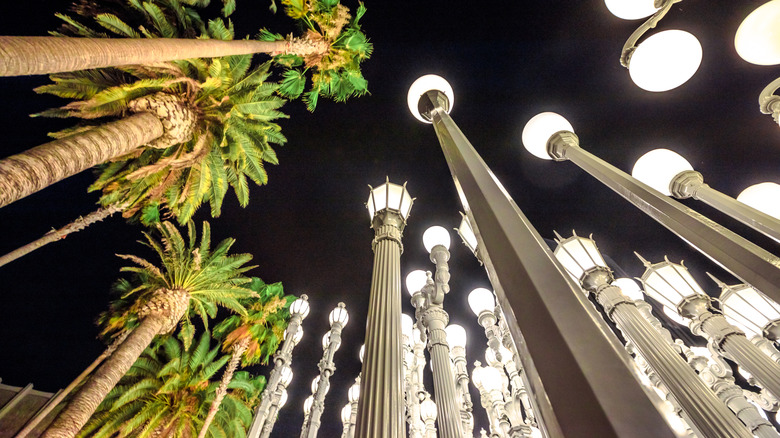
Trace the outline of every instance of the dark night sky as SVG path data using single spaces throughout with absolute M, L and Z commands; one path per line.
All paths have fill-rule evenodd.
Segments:
M 736 55 L 733 36 L 742 19 L 764 1 L 709 2 L 690 0 L 677 4 L 656 30 L 679 28 L 692 32 L 701 40 L 705 57 L 697 74 L 682 87 L 657 95 L 636 88 L 618 60 L 623 42 L 640 23 L 613 18 L 601 0 L 546 2 L 368 2 L 363 27 L 376 49 L 364 69 L 372 95 L 339 104 L 322 101 L 314 114 L 307 113 L 299 101 L 287 105 L 283 129 L 290 142 L 277 150 L 281 165 L 269 169 L 269 185 L 252 189 L 250 206 L 243 210 L 229 193 L 221 217 L 211 220 L 215 237 L 236 237 L 235 251 L 252 253 L 258 268 L 251 272 L 269 282 L 282 281 L 290 294 L 308 293 L 314 310 L 304 323 L 306 334 L 295 355 L 291 401 L 281 413 L 275 436 L 291 436 L 300 427 L 302 400 L 306 397 L 321 354 L 320 340 L 327 328 L 327 314 L 341 300 L 351 312 L 323 420 L 322 437 L 341 433 L 340 410 L 347 400 L 346 393 L 358 371 L 372 261 L 370 223 L 364 204 L 368 195 L 367 184 L 380 185 L 387 175 L 395 182 L 407 181 L 415 202 L 405 236 L 402 277 L 415 268 L 432 269 L 420 238 L 429 225 L 458 226 L 461 208 L 432 127 L 418 123 L 406 109 L 406 90 L 417 77 L 432 72 L 446 77 L 455 90 L 454 119 L 541 234 L 551 238 L 553 231 L 589 234 L 631 275 L 640 276 L 644 269 L 631 253 L 636 250 L 653 262 L 668 254 L 673 261 L 684 259 L 707 292 L 718 294 L 703 272 L 707 271 L 731 279 L 677 238 L 572 164 L 541 161 L 524 151 L 519 136 L 526 121 L 541 111 L 555 111 L 569 118 L 586 149 L 627 172 L 644 152 L 659 147 L 672 148 L 687 158 L 711 186 L 733 197 L 750 184 L 780 180 L 780 128 L 758 110 L 757 97 L 762 88 L 780 74 L 780 68 L 751 66 Z M 114 253 L 141 253 L 140 228 L 115 217 L 1 268 L 0 341 L 0 375 L 4 383 L 52 391 L 65 385 L 102 351 L 93 320 L 108 305 L 108 289 L 122 265 Z M 95 208 L 96 195 L 85 193 L 93 175 L 87 171 L 0 210 L 0 252 L 5 253 Z M 35 95 L 30 89 L 47 81 L 40 77 L 0 78 L 4 135 L 0 156 L 7 156 L 47 141 L 46 132 L 68 126 L 68 122 L 32 119 L 26 115 L 61 103 L 57 98 Z M 453 232 L 451 293 L 444 302 L 452 320 L 470 329 L 469 362 L 482 359 L 484 337 L 465 301 L 471 289 L 489 284 L 482 269 Z M 3 35 L 41 35 L 58 25 L 52 14 L 65 9 L 66 1 L 25 0 L 0 16 Z M 239 0 L 235 18 L 238 37 L 285 20 L 269 17 L 266 1 Z M 775 253 L 778 246 L 698 202 L 685 203 Z M 405 312 L 412 311 L 404 290 Z

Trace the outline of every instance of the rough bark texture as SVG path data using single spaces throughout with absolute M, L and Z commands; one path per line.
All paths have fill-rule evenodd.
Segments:
M 71 233 L 80 231 L 93 223 L 100 221 L 123 209 L 120 206 L 112 205 L 106 208 L 101 208 L 83 217 L 79 218 L 59 229 L 50 231 L 42 237 L 0 257 L 0 266 L 7 264 L 45 245 L 64 238 Z
M 54 398 L 50 400 L 47 404 L 41 411 L 37 413 L 35 417 L 28 422 L 22 430 L 18 432 L 15 438 L 25 438 L 57 405 L 77 386 L 99 365 L 108 357 L 121 345 L 131 332 L 129 330 L 124 332 L 114 340 L 106 350 L 64 389 L 57 394 Z
M 164 128 L 164 134 L 150 142 L 148 146 L 153 148 L 164 149 L 177 144 L 186 142 L 192 139 L 198 119 L 196 112 L 177 96 L 165 93 L 158 93 L 142 97 L 129 102 L 128 109 L 135 113 L 147 112 L 157 116 Z
M 223 400 L 227 393 L 227 388 L 231 380 L 236 369 L 237 369 L 241 359 L 249 344 L 249 338 L 244 338 L 239 343 L 234 346 L 231 359 L 223 374 L 220 385 L 216 391 L 216 395 L 210 407 L 209 411 L 197 438 L 205 438 L 206 434 L 211 423 L 216 415 Z
M 95 128 L 41 145 L 19 154 L 0 160 L 0 207 L 36 192 L 54 183 L 115 157 L 123 155 L 142 145 L 146 144 L 164 134 L 163 125 L 155 115 L 148 113 L 139 113 Z
M 224 56 L 257 53 L 267 53 L 271 55 L 285 53 L 291 41 L 266 42 L 246 40 L 225 41 L 215 40 L 157 38 L 153 39 L 111 39 L 40 36 L 36 37 L 0 36 L 0 76 L 11 76 L 44 74 L 132 64 L 145 64 L 184 59 L 220 57 Z

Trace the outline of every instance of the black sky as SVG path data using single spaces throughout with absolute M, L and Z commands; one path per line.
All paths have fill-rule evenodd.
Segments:
M 322 437 L 341 433 L 340 410 L 347 400 L 346 391 L 359 370 L 357 353 L 362 341 L 372 263 L 370 223 L 364 204 L 368 195 L 367 184 L 408 181 L 408 189 L 416 199 L 404 239 L 402 278 L 413 269 L 432 269 L 420 238 L 429 225 L 458 226 L 461 208 L 432 127 L 418 123 L 406 109 L 406 90 L 417 77 L 432 72 L 446 77 L 455 90 L 454 119 L 541 234 L 550 238 L 554 230 L 593 235 L 604 252 L 609 254 L 631 275 L 640 276 L 644 269 L 631 253 L 636 250 L 654 262 L 666 254 L 675 262 L 683 258 L 707 292 L 719 293 L 703 272 L 729 277 L 677 238 L 570 163 L 543 162 L 524 151 L 519 136 L 526 121 L 541 111 L 556 111 L 571 120 L 584 148 L 627 172 L 644 152 L 659 147 L 672 148 L 687 158 L 711 186 L 733 197 L 750 184 L 780 180 L 780 127 L 758 111 L 757 93 L 780 74 L 780 68 L 748 65 L 734 51 L 733 36 L 742 19 L 764 1 L 709 2 L 689 0 L 676 4 L 655 31 L 678 28 L 693 32 L 703 44 L 704 58 L 697 75 L 678 89 L 656 95 L 636 88 L 618 61 L 623 42 L 640 23 L 613 18 L 601 0 L 545 2 L 368 2 L 363 27 L 376 49 L 363 69 L 372 95 L 339 104 L 321 101 L 315 113 L 310 115 L 298 101 L 284 107 L 290 118 L 281 125 L 290 143 L 277 150 L 280 165 L 269 169 L 269 185 L 252 188 L 250 206 L 241 210 L 232 194 L 227 196 L 221 217 L 211 220 L 215 237 L 236 237 L 235 250 L 255 255 L 253 274 L 269 282 L 282 281 L 290 294 L 308 293 L 314 310 L 304 323 L 305 337 L 296 351 L 290 405 L 281 413 L 275 436 L 289 436 L 300 428 L 302 400 L 306 397 L 321 354 L 320 339 L 327 329 L 327 314 L 341 300 L 351 312 L 323 420 Z M 0 269 L 0 375 L 4 383 L 50 391 L 63 387 L 101 352 L 93 319 L 108 305 L 108 289 L 122 265 L 114 253 L 142 253 L 139 228 L 114 217 Z M 93 175 L 87 171 L 0 210 L 0 252 L 5 253 L 94 209 L 97 195 L 85 193 Z M 47 142 L 46 132 L 68 126 L 68 122 L 27 118 L 27 114 L 61 104 L 57 98 L 36 95 L 31 89 L 48 81 L 43 76 L 0 79 L 3 107 L 1 157 Z M 453 233 L 451 293 L 444 302 L 452 320 L 471 330 L 469 361 L 482 360 L 483 336 L 466 304 L 466 294 L 476 286 L 490 287 L 481 267 Z M 25 0 L 0 15 L 0 34 L 41 35 L 58 24 L 52 13 L 65 10 L 66 1 Z M 285 21 L 266 12 L 266 1 L 239 0 L 234 18 L 238 36 L 254 34 L 259 27 L 282 28 Z M 777 254 L 777 245 L 697 202 L 685 203 Z M 407 295 L 403 295 L 406 312 L 411 313 Z M 201 211 L 196 218 L 207 219 L 208 211 Z

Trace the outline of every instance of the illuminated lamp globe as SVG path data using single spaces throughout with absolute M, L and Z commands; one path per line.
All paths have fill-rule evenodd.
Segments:
M 413 340 L 415 345 L 420 344 L 422 343 L 422 339 L 421 332 L 418 328 L 414 328 L 412 332 L 412 338 Z
M 302 338 L 303 334 L 303 331 L 299 326 L 292 340 L 295 345 L 299 343 Z M 288 335 L 289 327 L 286 329 L 283 335 L 283 339 L 286 339 Z
M 425 285 L 427 281 L 427 275 L 425 271 L 421 270 L 414 270 L 407 275 L 405 281 L 406 287 L 409 295 L 413 295 L 421 290 Z
M 451 85 L 443 78 L 437 75 L 429 74 L 419 78 L 411 85 L 407 95 L 407 101 L 410 111 L 415 118 L 424 123 L 432 123 L 432 121 L 428 120 L 421 115 L 419 109 L 420 98 L 429 91 L 433 90 L 437 90 L 443 93 L 447 97 L 449 104 L 446 110 L 449 115 L 454 105 L 454 94 Z
M 484 387 L 488 392 L 497 391 L 502 389 L 502 379 L 501 374 L 497 368 L 491 367 L 485 367 L 482 371 L 481 380 Z
M 329 323 L 331 326 L 336 323 L 338 323 L 345 326 L 349 320 L 348 312 L 345 308 L 344 303 L 340 303 L 336 308 L 335 307 L 329 315 Z
M 361 363 L 363 362 L 365 350 L 365 344 L 362 344 L 359 351 L 359 359 Z
M 310 311 L 310 307 L 305 295 L 300 298 L 296 299 L 290 306 L 290 315 L 300 314 L 302 318 L 306 318 Z
M 450 234 L 444 227 L 438 226 L 431 226 L 423 233 L 423 243 L 426 250 L 430 253 L 435 246 L 442 245 L 448 250 L 451 242 Z
M 470 292 L 468 296 L 468 303 L 473 313 L 478 316 L 483 312 L 488 311 L 492 312 L 495 308 L 495 299 L 493 294 L 490 290 L 483 288 L 476 288 Z
M 659 9 L 654 6 L 655 0 L 605 0 L 605 3 L 609 11 L 614 15 L 619 18 L 627 20 L 634 20 L 647 17 L 655 13 Z
M 765 327 L 780 323 L 780 305 L 749 285 L 743 284 L 735 286 L 724 286 L 720 298 L 724 316 L 731 323 L 744 331 L 749 336 L 762 336 Z M 771 332 L 769 338 L 774 337 Z
M 360 395 L 360 384 L 361 383 L 357 382 L 352 385 L 348 391 L 348 398 L 351 403 L 355 403 L 358 402 Z
M 707 296 L 685 266 L 664 260 L 666 261 L 649 265 L 641 278 L 644 287 L 645 293 L 650 296 L 664 306 L 676 311 L 679 305 L 688 299 L 694 296 Z
M 680 30 L 668 30 L 654 34 L 638 45 L 630 57 L 629 70 L 630 76 L 635 84 L 646 91 L 661 92 L 673 89 L 688 81 L 697 71 L 702 59 L 702 47 L 697 38 L 688 32 Z
M 528 121 L 525 126 L 522 133 L 522 142 L 527 151 L 536 157 L 548 160 L 552 159 L 547 150 L 547 144 L 551 136 L 560 131 L 565 131 L 574 132 L 573 127 L 564 117 L 556 113 L 550 112 L 543 112 L 535 116 Z
M 485 368 L 481 366 L 481 364 L 477 361 L 474 366 L 472 373 L 472 383 L 477 387 L 483 386 L 482 381 L 483 372 Z
M 465 348 L 467 340 L 467 335 L 465 330 L 462 326 L 455 324 L 450 324 L 445 329 L 447 342 L 453 347 L 458 347 Z
M 670 185 L 674 178 L 681 172 L 686 171 L 693 170 L 692 166 L 685 158 L 673 151 L 666 149 L 655 149 L 641 156 L 636 162 L 632 171 L 632 176 L 643 183 L 667 196 L 671 196 Z
M 323 350 L 326 350 L 328 347 L 330 343 L 330 332 L 328 332 L 323 336 L 322 341 Z
M 750 63 L 760 65 L 773 65 L 780 64 L 780 0 L 772 0 L 760 6 L 747 16 L 738 29 L 735 36 L 735 48 L 740 57 Z
M 488 364 L 492 366 L 503 365 L 507 364 L 509 361 L 513 360 L 514 356 L 512 352 L 503 346 L 499 346 L 499 351 L 501 355 L 501 360 L 499 361 L 494 350 L 491 348 L 487 348 L 485 352 L 485 358 Z
M 737 200 L 755 209 L 775 218 L 780 219 L 780 185 L 772 182 L 766 182 L 754 185 L 745 189 L 738 195 Z
M 599 267 L 606 268 L 607 266 L 595 243 L 592 239 L 574 235 L 569 238 L 560 240 L 554 251 L 555 257 L 574 278 L 581 280 L 584 273 L 594 268 Z
M 679 315 L 676 310 L 670 308 L 666 306 L 662 307 L 664 313 L 669 319 L 678 324 L 684 326 L 688 326 L 688 320 Z
M 320 376 L 316 376 L 312 381 L 311 385 L 311 389 L 312 393 L 316 393 L 319 387 L 320 381 Z M 329 390 L 329 385 L 326 385 L 324 391 L 326 395 Z
M 282 389 L 282 392 L 280 398 L 279 404 L 279 408 L 283 407 L 286 403 L 288 399 L 288 393 L 286 389 Z
M 314 396 L 310 396 L 306 398 L 304 402 L 303 407 L 304 414 L 308 414 L 310 412 L 313 405 L 314 400 Z
M 636 301 L 644 300 L 644 295 L 638 283 L 634 279 L 624 277 L 616 279 L 612 284 L 619 287 L 624 295 L 630 298 L 631 300 Z
M 290 383 L 293 377 L 293 373 L 290 367 L 289 366 L 285 366 L 281 371 L 280 382 L 282 386 L 287 387 Z
M 392 211 L 401 215 L 404 221 L 408 218 L 413 203 L 413 199 L 407 190 L 405 185 L 399 185 L 386 181 L 385 183 L 375 188 L 372 187 L 366 205 L 372 221 L 376 213 L 386 210 Z
M 341 413 L 341 418 L 342 422 L 345 426 L 349 424 L 351 419 L 352 409 L 350 404 L 347 404 L 342 408 Z
M 411 337 L 413 333 L 414 324 L 413 319 L 408 315 L 402 312 L 401 317 L 401 324 L 402 334 L 408 338 L 412 338 Z
M 428 422 L 435 421 L 437 416 L 437 409 L 436 405 L 430 398 L 426 398 L 420 405 L 420 414 L 421 418 L 424 422 Z

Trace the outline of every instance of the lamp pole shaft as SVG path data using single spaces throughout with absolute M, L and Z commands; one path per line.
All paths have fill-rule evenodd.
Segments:
M 271 433 L 273 429 L 278 416 L 278 412 L 280 408 L 279 404 L 281 400 L 282 391 L 284 390 L 284 387 L 280 384 L 274 392 L 270 407 L 269 407 L 267 416 L 266 420 L 262 426 L 262 430 L 259 438 L 269 438 Z
M 302 438 L 316 438 L 321 422 L 321 416 L 324 409 L 324 401 L 329 385 L 330 376 L 335 372 L 334 356 L 341 343 L 341 334 L 343 327 L 342 323 L 334 322 L 330 331 L 330 341 L 322 359 L 320 363 L 320 380 L 314 395 L 314 400 L 311 411 L 308 418 L 308 424 L 304 429 L 306 432 L 305 437 L 302 433 Z
M 473 437 L 473 433 L 474 421 L 472 412 L 473 408 L 473 403 L 469 391 L 469 379 L 467 369 L 467 363 L 465 353 L 465 348 L 457 346 L 452 348 L 452 357 L 455 374 L 455 382 L 460 402 L 461 421 L 463 427 L 464 437 Z
M 402 438 L 405 433 L 403 407 L 403 384 L 402 355 L 400 255 L 402 251 L 401 240 L 403 219 L 395 213 L 385 212 L 384 218 L 380 212 L 374 218 L 375 237 L 374 242 L 374 261 L 365 339 L 365 349 L 355 436 L 359 438 Z
M 774 255 L 691 209 L 651 188 L 599 158 L 579 147 L 575 134 L 563 131 L 556 134 L 549 140 L 553 143 L 556 156 L 561 160 L 569 160 L 627 200 L 705 255 L 715 261 L 738 278 L 760 290 L 776 301 L 780 301 L 780 258 Z
M 628 297 L 624 296 L 617 286 L 605 285 L 595 290 L 596 298 L 619 328 L 634 344 L 641 355 L 656 372 L 685 412 L 693 427 L 704 437 L 741 438 L 751 438 L 752 435 L 728 408 L 699 378 L 695 372 L 645 318 Z
M 500 184 L 443 107 L 444 94 L 430 91 L 423 99 L 429 99 L 433 125 L 466 211 L 471 213 L 475 227 L 479 230 L 478 243 L 483 249 L 485 264 L 503 310 L 513 339 L 518 340 L 522 332 L 534 363 L 548 365 L 537 369 L 540 380 L 533 383 L 534 390 L 544 391 L 548 397 L 539 397 L 539 417 L 548 437 L 674 437 L 660 410 L 662 401 L 641 385 L 639 372 L 626 352 L 613 336 L 607 337 L 609 330 L 591 304 L 556 260 L 544 241 Z M 578 403 L 572 403 L 572 394 L 577 394 Z

